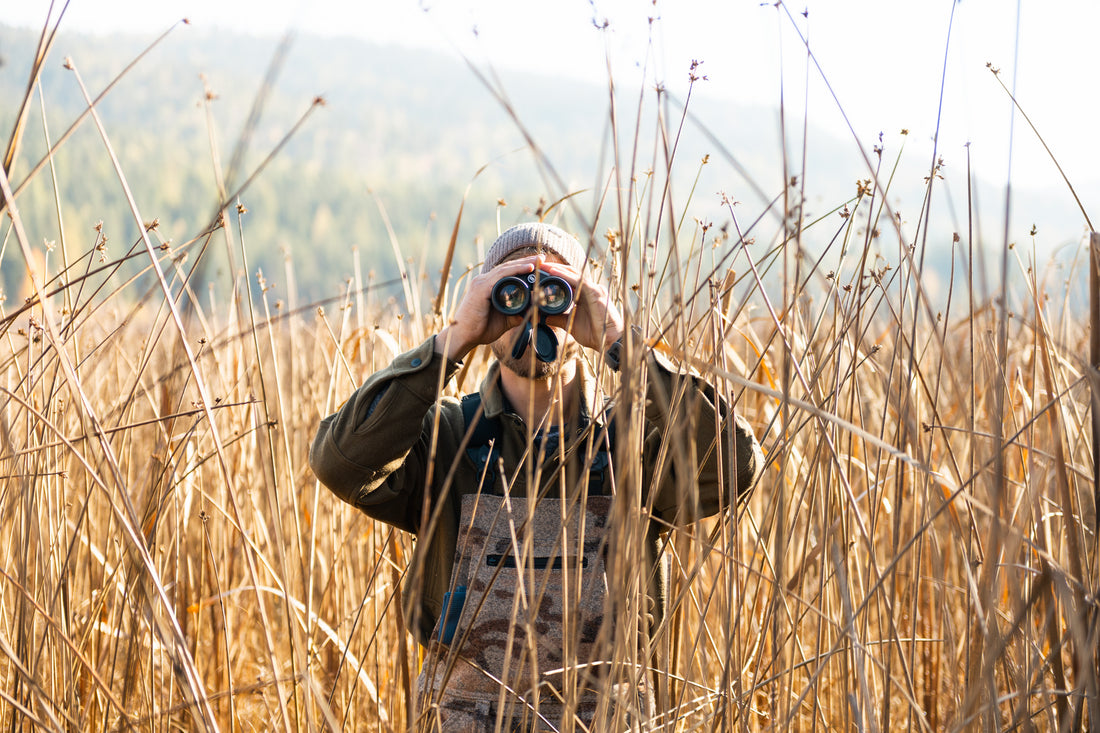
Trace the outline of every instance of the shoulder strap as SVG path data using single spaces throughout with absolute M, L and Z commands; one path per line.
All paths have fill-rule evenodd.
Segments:
M 616 441 L 616 421 L 614 417 L 614 403 L 609 399 L 605 400 L 602 413 L 605 421 L 606 431 L 606 441 L 601 441 L 599 449 L 604 450 L 613 455 L 615 451 Z
M 486 417 L 481 409 L 482 403 L 480 394 L 475 392 L 464 396 L 461 401 L 465 429 L 469 432 L 472 430 L 467 446 L 468 449 L 478 448 L 487 445 L 498 437 L 501 433 L 499 419 Z
M 603 414 L 606 420 L 605 426 L 596 433 L 597 444 L 595 454 L 589 467 L 589 487 L 590 495 L 603 495 L 609 493 L 611 488 L 611 463 L 614 457 L 616 438 L 616 425 L 608 402 L 604 408 Z
M 490 447 L 502 434 L 499 418 L 486 417 L 482 408 L 482 400 L 479 392 L 463 396 L 461 403 L 465 430 L 470 434 L 465 453 L 472 463 L 478 476 L 484 476 L 484 485 L 491 491 L 495 484 L 494 458 L 499 454 L 494 445 Z

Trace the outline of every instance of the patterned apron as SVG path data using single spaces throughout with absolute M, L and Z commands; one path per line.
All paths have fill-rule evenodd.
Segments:
M 595 657 L 597 637 L 603 617 L 606 593 L 605 540 L 611 501 L 607 496 L 590 496 L 585 504 L 557 498 L 531 499 L 478 494 L 462 496 L 456 564 L 419 681 L 420 730 L 479 733 L 487 731 L 580 731 L 591 727 L 597 711 L 599 679 L 606 670 Z

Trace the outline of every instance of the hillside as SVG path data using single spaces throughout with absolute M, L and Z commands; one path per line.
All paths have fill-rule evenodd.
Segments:
M 469 68 L 447 57 L 354 41 L 302 37 L 294 40 L 281 66 L 248 149 L 243 170 L 251 173 L 319 95 L 325 100 L 241 198 L 250 213 L 244 233 L 255 258 L 266 271 L 281 270 L 283 249 L 293 254 L 299 287 L 311 294 L 330 293 L 348 272 L 350 246 L 359 246 L 380 271 L 393 273 L 393 254 L 378 205 L 384 206 L 407 255 L 444 246 L 467 184 L 473 180 L 460 239 L 467 260 L 476 260 L 475 235 L 493 235 L 498 199 L 509 205 L 500 213 L 504 224 L 529 216 L 523 212 L 571 191 L 602 188 L 609 165 L 607 81 L 595 75 L 590 85 L 530 75 L 501 75 L 500 82 L 514 111 L 556 172 L 560 185 L 537 166 L 514 119 Z M 119 82 L 100 106 L 101 118 L 146 221 L 158 217 L 163 235 L 179 242 L 195 236 L 210 218 L 216 198 L 203 89 L 211 90 L 210 115 L 222 165 L 227 166 L 278 46 L 276 39 L 200 34 L 183 25 L 175 30 Z M 68 236 L 86 250 L 100 219 L 115 242 L 132 242 L 136 234 L 102 143 L 88 120 L 55 159 Z M 56 138 L 85 108 L 74 74 L 61 66 L 70 57 L 93 98 L 151 39 L 128 36 L 60 35 L 41 78 L 50 135 Z M 715 119 L 736 124 L 725 141 L 732 150 L 749 152 L 740 163 L 780 184 L 774 111 L 726 108 Z M 22 98 L 36 39 L 32 32 L 0 26 L 0 92 L 6 100 Z M 40 175 L 22 198 L 21 209 L 36 242 L 59 238 L 47 176 Z M 12 179 L 17 183 L 45 149 L 37 105 Z M 696 134 L 680 151 L 684 191 L 693 183 L 701 156 L 716 151 Z M 654 166 L 654 108 L 646 108 L 643 137 L 638 143 L 639 171 Z M 721 212 L 716 191 L 737 185 L 712 160 L 713 183 L 704 180 L 705 204 Z M 634 119 L 638 89 L 619 89 L 619 114 Z M 16 109 L 0 107 L 0 130 L 10 131 Z M 585 212 L 594 211 L 598 196 L 589 193 L 576 199 Z M 620 131 L 623 155 L 633 154 L 634 139 Z
M 585 190 L 571 201 L 589 218 L 598 207 L 611 163 L 607 82 L 597 69 L 590 84 L 526 75 L 501 74 L 499 82 L 516 119 L 467 65 L 445 56 L 345 39 L 297 37 L 283 57 L 241 164 L 226 187 L 232 191 L 254 171 L 319 97 L 324 100 L 241 196 L 250 270 L 260 269 L 278 282 L 289 255 L 302 297 L 332 295 L 351 272 L 353 246 L 382 278 L 397 272 L 383 208 L 403 254 L 431 273 L 437 269 L 466 188 L 471 182 L 457 252 L 457 265 L 478 260 L 476 238 L 494 236 L 499 200 L 508 203 L 499 213 L 502 225 L 529 217 L 541 202 Z M 99 106 L 100 117 L 145 221 L 160 220 L 159 235 L 178 244 L 198 236 L 210 221 L 217 201 L 211 139 L 223 168 L 228 168 L 279 44 L 277 39 L 197 32 L 182 24 L 127 73 Z M 703 82 L 692 96 L 691 111 L 701 123 L 686 123 L 675 155 L 674 200 L 688 210 L 685 219 L 728 223 L 723 194 L 741 203 L 737 215 L 751 223 L 783 186 L 777 111 L 733 105 Z M 111 248 L 131 245 L 138 236 L 107 153 L 91 120 L 86 120 L 53 160 L 69 250 L 87 252 L 101 220 Z M 69 57 L 93 98 L 147 45 L 152 37 L 74 35 L 60 34 L 41 78 L 41 98 L 51 139 L 57 139 L 85 108 L 80 88 L 64 60 Z M 807 216 L 813 218 L 843 205 L 868 172 L 852 141 L 837 140 L 812 127 L 808 132 Z M 648 93 L 635 140 L 638 88 L 616 87 L 620 152 L 625 166 L 636 152 L 639 182 L 646 184 L 645 170 L 664 167 L 665 153 L 656 136 L 659 115 Z M 36 41 L 34 32 L 0 26 L 0 96 L 13 101 L 23 96 Z M 42 171 L 20 196 L 20 208 L 34 243 L 60 240 L 49 170 Z M 890 196 L 910 230 L 918 221 L 926 159 L 911 153 L 903 159 Z M 1077 217 L 1066 201 L 1022 200 L 1021 236 L 1037 211 L 1066 225 L 1054 233 L 1046 222 L 1040 227 L 1053 247 L 1074 237 Z M 958 205 L 935 200 L 939 211 L 929 238 L 930 268 L 949 272 L 951 233 L 962 228 Z M 18 185 L 46 150 L 38 96 L 11 179 Z M 20 292 L 22 260 L 9 251 L 1 259 L 5 290 Z M 226 282 L 225 243 L 211 242 L 208 274 Z M 801 125 L 788 122 L 789 169 L 800 173 Z M 536 163 L 515 120 L 527 129 L 557 177 Z M 662 118 L 673 136 L 682 111 L 667 97 Z M 0 107 L 0 127 L 6 140 L 17 110 L 11 104 Z M 885 135 L 886 163 L 906 141 L 895 133 Z M 955 160 L 952 196 L 959 200 L 966 188 Z M 813 229 L 805 243 L 812 251 L 827 247 L 828 233 L 815 243 Z M 999 193 L 988 189 L 978 198 L 995 208 Z M 608 219 L 596 226 L 601 232 L 617 223 Z

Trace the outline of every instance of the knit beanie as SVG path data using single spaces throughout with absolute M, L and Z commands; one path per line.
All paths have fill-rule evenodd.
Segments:
M 576 238 L 556 226 L 537 222 L 532 222 L 513 226 L 501 234 L 491 246 L 486 254 L 482 269 L 483 273 L 488 272 L 515 250 L 526 247 L 532 247 L 559 255 L 568 265 L 580 270 L 587 260 L 586 250 Z

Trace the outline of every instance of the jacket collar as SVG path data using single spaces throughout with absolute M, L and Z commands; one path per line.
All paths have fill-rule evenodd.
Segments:
M 577 358 L 577 374 L 580 382 L 579 418 L 577 427 L 582 429 L 587 426 L 592 419 L 593 412 L 592 407 L 603 403 L 595 375 L 585 360 Z M 479 387 L 484 413 L 487 418 L 497 418 L 505 412 L 508 404 L 502 389 L 500 373 L 502 367 L 499 361 L 493 361 L 484 379 Z M 603 423 L 600 418 L 596 423 Z

